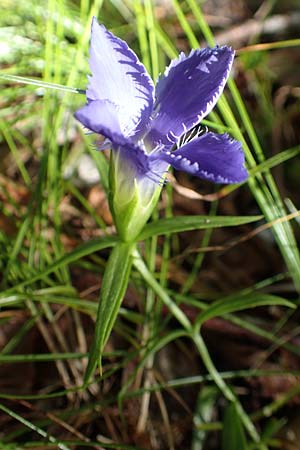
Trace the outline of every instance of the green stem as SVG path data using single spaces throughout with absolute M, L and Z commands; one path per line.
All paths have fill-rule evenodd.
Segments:
M 177 305 L 169 296 L 156 280 L 145 264 L 137 250 L 135 250 L 133 254 L 134 258 L 133 263 L 134 265 L 143 277 L 146 282 L 161 299 L 168 308 L 172 314 L 178 321 L 188 332 L 192 332 L 192 326 L 190 322 L 186 316 L 182 311 Z

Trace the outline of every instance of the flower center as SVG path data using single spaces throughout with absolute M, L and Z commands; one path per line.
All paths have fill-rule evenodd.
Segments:
M 191 129 L 182 135 L 181 136 L 178 141 L 174 146 L 175 147 L 171 150 L 175 150 L 179 148 L 197 138 L 207 133 L 208 131 L 208 127 L 200 124 L 197 124 Z

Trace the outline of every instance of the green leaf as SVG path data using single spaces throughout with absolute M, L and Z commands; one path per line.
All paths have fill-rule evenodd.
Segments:
M 300 154 L 300 146 L 297 146 L 292 148 L 282 151 L 274 156 L 266 160 L 254 167 L 249 171 L 251 176 L 268 170 L 279 165 Z
M 101 358 L 104 346 L 108 339 L 119 310 L 122 301 L 125 294 L 128 283 L 132 261 L 132 253 L 135 243 L 124 243 L 120 242 L 113 249 L 108 261 L 103 278 L 95 328 L 95 332 L 91 350 L 89 356 L 89 360 L 85 375 L 84 384 L 86 386 L 90 379 L 98 363 L 101 370 Z
M 137 239 L 143 240 L 156 235 L 166 234 L 199 229 L 204 229 L 222 227 L 235 226 L 254 222 L 262 219 L 262 216 L 218 216 L 214 217 L 210 216 L 199 216 L 179 216 L 168 218 L 163 218 L 147 224 Z
M 230 403 L 226 408 L 223 422 L 222 445 L 222 450 L 249 450 L 246 439 L 244 430 L 238 412 L 234 403 Z
M 227 314 L 246 309 L 258 307 L 258 306 L 277 305 L 293 308 L 297 307 L 293 303 L 283 298 L 277 296 L 266 294 L 261 294 L 256 292 L 250 295 L 237 297 L 231 299 L 227 298 L 222 299 L 214 302 L 204 311 L 199 315 L 195 323 L 195 327 L 199 327 L 206 321 L 214 317 L 219 316 L 223 316 Z

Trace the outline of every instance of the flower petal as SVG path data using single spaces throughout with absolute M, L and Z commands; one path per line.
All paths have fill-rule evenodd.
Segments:
M 88 104 L 76 111 L 74 115 L 76 119 L 80 122 L 87 128 L 95 133 L 100 134 L 104 136 L 112 141 L 113 140 L 120 144 L 125 140 L 126 140 L 122 132 L 116 107 L 114 104 L 108 101 L 95 100 L 88 103 Z
M 239 183 L 247 179 L 248 174 L 244 166 L 244 154 L 240 142 L 232 139 L 226 134 L 217 134 L 209 132 L 199 137 L 194 139 L 174 152 L 164 151 L 153 155 L 152 158 L 164 160 L 173 166 L 176 170 L 181 170 L 204 179 L 217 183 L 227 184 L 234 183 Z
M 117 106 L 117 112 L 121 128 L 124 135 L 139 135 L 144 133 L 153 107 L 153 96 L 154 88 L 153 83 L 146 70 L 135 54 L 124 41 L 115 36 L 102 25 L 98 24 L 96 18 L 93 18 L 90 49 L 90 58 L 89 63 L 92 74 L 89 78 L 89 84 L 87 90 L 87 95 L 88 101 L 93 100 L 108 100 Z
M 127 137 L 123 133 L 116 110 L 116 106 L 108 101 L 95 100 L 75 112 L 75 118 L 81 122 L 85 127 L 94 132 L 105 136 L 111 143 L 110 147 L 114 150 L 121 150 L 123 158 L 126 158 L 132 167 L 132 173 L 135 173 L 135 177 L 140 178 L 147 175 L 149 177 L 153 175 L 150 166 L 150 161 L 146 152 Z M 107 141 L 105 147 L 108 148 Z
M 154 107 L 153 119 L 148 139 L 153 145 L 162 143 L 170 147 L 177 142 L 179 137 L 198 123 L 212 110 L 223 90 L 231 68 L 234 56 L 234 52 L 228 47 L 224 46 L 220 47 L 192 50 L 190 54 L 186 56 L 182 53 L 177 60 L 172 61 L 162 78 L 159 79 L 156 88 L 156 99 Z

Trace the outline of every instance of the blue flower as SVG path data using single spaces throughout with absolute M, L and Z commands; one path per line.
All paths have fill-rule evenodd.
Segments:
M 163 74 L 154 85 L 144 66 L 126 43 L 112 34 L 94 18 L 92 26 L 89 63 L 92 75 L 90 76 L 86 94 L 88 103 L 75 113 L 75 117 L 89 130 L 102 135 L 106 138 L 104 146 L 112 149 L 113 160 L 112 165 L 114 199 L 111 203 L 115 218 L 120 212 L 115 211 L 115 202 L 128 203 L 138 190 L 143 205 L 149 205 L 170 164 L 177 169 L 216 183 L 238 183 L 244 181 L 248 175 L 244 165 L 244 154 L 240 143 L 234 140 L 227 134 L 218 134 L 211 132 L 201 133 L 197 130 L 190 132 L 214 107 L 224 88 L 233 62 L 234 52 L 226 46 L 193 50 L 186 57 L 182 52 L 177 59 L 172 61 Z

